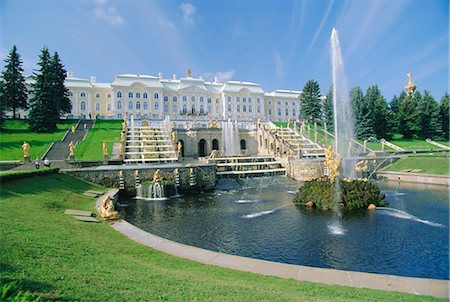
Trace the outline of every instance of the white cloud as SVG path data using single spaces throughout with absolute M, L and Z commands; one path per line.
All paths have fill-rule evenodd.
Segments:
M 204 78 L 208 80 L 213 81 L 216 76 L 218 80 L 218 82 L 226 82 L 232 79 L 234 76 L 236 72 L 235 70 L 227 70 L 225 71 L 218 71 L 213 73 L 209 72 L 202 75 L 203 77 Z
M 187 25 L 192 26 L 194 22 L 194 19 L 193 19 L 196 12 L 196 8 L 190 3 L 182 3 L 179 7 L 182 12 L 183 21 L 184 21 Z
M 108 4 L 107 0 L 95 0 L 96 6 L 94 13 L 96 17 L 109 23 L 110 25 L 115 26 L 122 25 L 124 21 L 122 17 L 118 14 L 117 10 L 113 5 L 109 4 Z
M 276 75 L 277 79 L 282 79 L 284 75 L 284 65 L 281 57 L 278 52 L 275 55 L 275 65 Z

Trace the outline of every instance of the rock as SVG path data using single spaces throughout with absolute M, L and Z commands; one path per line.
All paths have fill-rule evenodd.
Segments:
M 306 203 L 306 207 L 308 208 L 312 208 L 314 206 L 313 202 L 310 201 Z
M 373 204 L 369 204 L 368 208 L 366 209 L 371 210 L 376 210 L 376 206 Z

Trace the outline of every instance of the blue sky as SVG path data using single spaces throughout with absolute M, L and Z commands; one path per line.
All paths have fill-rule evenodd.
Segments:
M 427 88 L 438 101 L 449 86 L 449 0 L 361 0 L 357 1 L 335 0 L 277 1 L 273 0 L 251 1 L 213 1 L 75 0 L 17 1 L 0 0 L 0 56 L 3 60 L 12 45 L 16 44 L 23 59 L 26 74 L 35 68 L 40 49 L 45 45 L 52 51 L 58 51 L 67 69 L 73 71 L 76 77 L 87 78 L 94 74 L 99 82 L 111 82 L 116 74 L 133 73 L 156 75 L 160 72 L 167 78 L 184 76 L 186 68 L 190 67 L 193 76 L 211 79 L 216 75 L 222 80 L 236 80 L 258 82 L 267 91 L 275 89 L 302 89 L 307 80 L 314 79 L 319 82 L 322 93 L 326 94 L 331 84 L 330 41 L 331 30 L 334 25 L 339 32 L 349 86 L 359 85 L 365 91 L 370 84 L 378 84 L 389 102 L 394 94 L 398 95 L 407 82 L 406 72 L 412 72 L 414 81 L 422 91 Z

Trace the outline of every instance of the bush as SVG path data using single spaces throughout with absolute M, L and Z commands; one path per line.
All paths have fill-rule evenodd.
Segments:
M 368 181 L 357 180 L 345 181 L 341 179 L 339 183 L 341 194 L 339 202 L 339 209 L 346 211 L 350 211 L 362 208 L 367 208 L 369 204 L 373 204 L 377 206 L 386 206 L 385 196 L 380 191 L 376 185 Z M 299 189 L 294 199 L 294 203 L 305 205 L 309 202 L 312 202 L 315 207 L 324 210 L 332 210 L 335 204 L 336 188 L 336 184 L 330 182 L 328 178 L 325 177 L 308 181 Z
M 42 175 L 54 173 L 58 173 L 60 169 L 57 167 L 53 167 L 49 168 L 45 168 L 37 170 L 18 171 L 14 172 L 9 172 L 1 173 L 0 176 L 0 182 L 5 182 L 19 179 L 31 177 L 39 175 Z
M 42 301 L 39 296 L 35 296 L 28 291 L 24 292 L 21 288 L 21 285 L 16 281 L 15 281 L 4 284 L 1 289 L 1 301 L 16 302 L 37 302 Z

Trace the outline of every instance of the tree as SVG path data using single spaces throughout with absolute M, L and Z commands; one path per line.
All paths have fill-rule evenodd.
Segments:
M 420 126 L 418 122 L 419 117 L 419 113 L 417 107 L 421 99 L 421 96 L 419 92 L 414 93 L 416 94 L 406 95 L 405 97 L 401 102 L 399 109 L 398 117 L 399 125 L 399 131 L 403 136 L 405 138 L 412 138 L 420 132 Z
M 0 79 L 0 129 L 2 129 L 4 125 L 6 118 L 6 110 L 5 100 L 3 97 L 3 84 L 4 86 L 3 80 Z
M 319 84 L 313 80 L 309 80 L 305 85 L 302 92 L 300 99 L 302 103 L 302 108 L 301 115 L 302 119 L 306 120 L 310 122 L 321 122 L 322 111 L 320 89 Z
M 356 86 L 351 89 L 350 94 L 350 104 L 351 102 L 353 120 L 355 133 L 358 139 L 366 139 L 372 136 L 375 136 L 375 133 L 371 117 L 371 111 L 360 87 Z
M 54 119 L 57 120 L 65 113 L 70 113 L 72 108 L 70 100 L 68 97 L 69 95 L 69 91 L 64 84 L 67 74 L 63 64 L 61 62 L 59 56 L 57 52 L 55 52 L 50 63 L 51 74 L 53 83 L 52 96 L 52 102 L 54 105 Z
M 443 97 L 441 99 L 439 106 L 439 115 L 442 133 L 443 133 L 443 137 L 448 140 L 449 138 L 450 140 L 449 125 L 449 110 L 450 112 L 449 100 L 450 98 L 448 93 L 445 93 Z
M 333 95 L 333 87 L 331 86 L 329 90 L 325 99 L 324 108 L 324 119 L 327 125 L 327 129 L 332 129 L 334 125 L 334 114 Z
M 48 50 L 45 46 L 40 53 L 38 65 L 41 66 L 34 75 L 35 82 L 33 85 L 34 95 L 31 101 L 31 109 L 29 115 L 31 131 L 39 132 L 44 132 L 56 130 L 56 123 L 54 120 L 54 108 L 52 108 L 53 84 L 51 72 L 51 58 Z
M 371 85 L 367 90 L 365 98 L 370 111 L 371 111 L 370 118 L 372 126 L 377 138 L 390 138 L 392 135 L 392 124 L 388 120 L 388 106 L 386 101 L 377 85 Z
M 8 55 L 4 61 L 6 63 L 5 68 L 1 75 L 3 83 L 0 88 L 2 89 L 1 98 L 2 98 L 1 102 L 4 107 L 3 110 L 12 110 L 14 120 L 16 117 L 16 109 L 28 109 L 27 98 L 27 90 L 25 84 L 25 79 L 23 75 L 22 60 L 21 62 L 20 56 L 17 52 L 15 44 L 10 51 Z
M 439 116 L 439 108 L 437 103 L 429 91 L 425 90 L 423 97 L 418 105 L 419 117 L 419 123 L 420 127 L 419 134 L 423 139 L 431 138 L 435 138 L 440 137 L 441 133 L 441 126 Z

